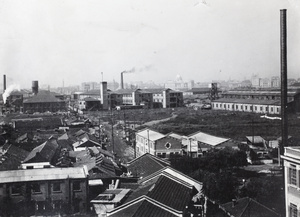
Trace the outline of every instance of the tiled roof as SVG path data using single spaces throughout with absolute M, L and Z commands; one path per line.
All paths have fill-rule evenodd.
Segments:
M 0 154 L 0 170 L 4 171 L 5 170 L 13 170 L 18 169 L 18 168 L 23 160 L 28 156 L 29 152 L 26 151 L 14 145 L 9 144 L 4 148 L 6 149 L 6 153 L 3 155 Z
M 32 169 L 16 170 L 6 171 L 0 171 L 0 183 L 4 183 L 21 182 L 30 181 L 51 180 L 60 180 L 70 178 L 86 178 L 87 176 L 87 172 L 85 168 L 83 167 L 71 167 L 67 168 L 54 168 Z
M 178 210 L 183 211 L 185 208 L 189 203 L 193 195 L 192 194 L 193 188 L 189 187 L 181 182 L 181 180 L 177 181 L 166 176 L 162 175 L 155 184 L 155 186 L 152 190 L 151 189 L 147 195 L 147 196 L 176 210 Z
M 39 94 L 32 96 L 33 97 L 26 99 L 28 100 L 24 100 L 25 105 L 27 103 L 42 103 L 59 102 L 64 102 L 64 101 L 57 98 L 53 95 L 49 94 Z
M 246 197 L 237 200 L 233 206 L 233 202 L 229 202 L 221 205 L 220 206 L 221 209 L 231 216 L 238 217 L 279 217 L 280 215 L 267 207 L 256 201 L 250 198 Z
M 149 202 L 148 200 L 144 200 L 140 206 L 138 208 L 134 214 L 133 217 L 142 217 L 140 216 L 147 217 L 152 217 L 156 216 L 163 217 L 173 217 L 178 216 L 167 210 L 161 207 L 156 204 Z
M 56 141 L 52 140 L 49 140 L 47 141 L 33 149 L 29 154 L 24 161 L 24 163 L 27 162 L 39 162 L 43 161 L 51 162 L 55 154 L 57 149 L 59 146 Z
M 129 162 L 127 167 L 128 171 L 131 171 L 133 176 L 144 177 L 148 176 L 156 172 L 165 167 L 170 165 L 170 163 L 162 160 L 148 153 L 145 154 Z
M 178 134 L 174 133 L 170 133 L 166 135 L 180 140 L 182 139 L 182 136 Z
M 228 138 L 224 138 L 210 135 L 210 134 L 205 133 L 201 132 L 197 132 L 188 136 L 188 138 L 195 140 L 199 142 L 203 143 L 213 146 L 221 145 L 220 144 L 229 140 Z

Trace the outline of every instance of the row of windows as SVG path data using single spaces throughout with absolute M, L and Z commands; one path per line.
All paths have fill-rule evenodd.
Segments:
M 247 110 L 248 110 L 248 109 L 252 111 L 253 110 L 253 106 L 241 105 L 233 105 L 233 103 L 230 107 L 230 104 L 222 104 L 223 103 L 217 104 L 218 103 L 212 105 L 214 106 L 212 107 L 221 108 L 227 109 L 225 108 L 231 109 L 229 108 L 238 110 L 239 109 L 244 110 L 242 109 Z M 263 107 L 265 106 L 254 106 L 254 111 L 259 111 L 257 110 L 263 111 L 263 109 L 264 107 L 266 112 L 268 112 L 269 111 L 269 107 L 267 106 Z M 270 110 L 272 112 L 274 112 L 274 107 L 270 107 Z M 277 106 L 276 111 L 277 112 L 279 112 L 279 108 Z M 227 107 L 225 106 L 227 105 Z
M 14 195 L 20 195 L 24 193 L 26 191 L 26 186 L 25 185 L 20 183 L 16 183 L 11 186 L 11 194 Z M 31 190 L 33 194 L 37 194 L 42 193 L 41 190 L 41 186 L 42 184 L 37 183 L 33 183 L 28 186 L 27 187 L 27 188 L 31 189 Z M 54 182 L 51 184 L 52 192 L 61 192 L 62 190 L 62 182 Z M 74 181 L 73 184 L 73 191 L 81 191 L 81 182 L 79 181 Z

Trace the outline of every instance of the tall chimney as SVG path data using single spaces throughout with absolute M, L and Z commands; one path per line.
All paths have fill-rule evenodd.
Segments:
M 123 72 L 121 72 L 121 89 L 124 89 L 123 78 Z
M 102 107 L 103 110 L 107 110 L 109 105 L 108 104 L 108 99 L 107 86 L 107 82 L 100 82 L 100 95 Z
M 6 75 L 4 73 L 3 78 L 3 94 L 5 92 L 6 88 Z
M 38 93 L 39 86 L 38 85 L 38 81 L 32 81 L 32 93 L 35 95 L 39 94 Z
M 280 154 L 283 155 L 284 153 L 284 146 L 287 146 L 288 138 L 288 127 L 287 106 L 287 35 L 286 14 L 286 9 L 281 9 L 280 12 L 280 37 L 281 65 L 281 124 L 282 142 L 280 146 Z

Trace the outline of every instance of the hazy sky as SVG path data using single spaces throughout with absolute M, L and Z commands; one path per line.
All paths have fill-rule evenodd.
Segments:
M 252 74 L 258 74 L 262 77 L 275 76 L 280 76 L 280 9 L 287 8 L 288 36 L 288 78 L 300 78 L 300 0 L 174 0 L 31 0 L 0 0 L 0 72 L 8 77 L 7 84 L 17 83 L 24 87 L 31 87 L 31 80 L 39 80 L 40 86 L 49 84 L 53 87 L 62 85 L 63 79 L 66 86 L 87 81 L 101 81 L 101 71 L 105 81 L 120 80 L 120 71 L 135 69 L 134 73 L 124 75 L 124 81 L 152 80 L 159 83 L 175 79 L 176 75 L 181 75 L 183 80 L 208 81 L 220 79 L 240 79 L 250 78 Z

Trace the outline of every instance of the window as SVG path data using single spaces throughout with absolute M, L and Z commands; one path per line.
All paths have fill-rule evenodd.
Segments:
M 73 184 L 73 191 L 81 191 L 81 182 L 79 181 L 74 181 Z
M 236 109 L 238 110 L 238 105 L 236 105 Z
M 167 142 L 165 145 L 166 148 L 169 149 L 171 148 L 171 143 Z
M 260 110 L 261 111 L 263 111 L 263 107 L 261 105 Z
M 21 184 L 13 184 L 11 188 L 11 194 L 14 195 L 20 195 L 21 194 L 21 190 L 22 186 Z
M 297 207 L 295 204 L 290 203 L 289 213 L 290 215 L 288 216 L 293 217 L 297 217 L 298 216 L 297 213 L 298 212 Z
M 54 182 L 52 186 L 53 186 L 53 192 L 61 192 L 61 183 L 59 182 Z
M 36 183 L 33 183 L 32 186 L 32 192 L 36 194 L 37 193 L 41 193 L 40 184 Z
M 247 110 L 247 106 L 245 106 L 245 110 Z
M 218 108 L 218 104 L 216 104 L 216 108 Z
M 291 167 L 289 167 L 289 184 L 293 185 L 297 185 L 296 169 L 296 165 L 291 165 Z

